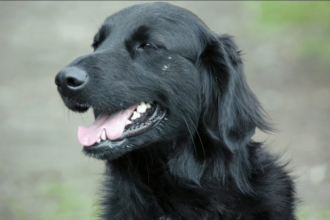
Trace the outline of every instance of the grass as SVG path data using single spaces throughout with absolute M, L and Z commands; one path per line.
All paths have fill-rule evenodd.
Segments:
M 78 219 L 81 220 L 91 220 L 96 219 L 97 207 L 93 202 L 92 199 L 87 197 L 84 192 L 80 192 L 73 187 L 66 184 L 51 184 L 42 192 L 41 197 L 42 199 L 53 201 L 53 205 L 52 205 L 39 217 L 33 220 L 59 220 L 57 219 L 66 220 Z
M 97 206 L 93 205 L 89 198 L 84 197 L 84 192 L 78 192 L 72 187 L 62 184 L 53 184 L 46 190 L 42 196 L 46 199 L 51 200 L 55 202 L 55 206 L 51 209 L 40 217 L 35 220 L 59 220 L 57 219 L 66 220 L 70 220 L 74 219 L 85 220 L 96 219 L 95 215 Z
M 75 188 L 74 186 L 67 183 L 51 182 L 45 182 L 35 187 L 31 186 L 31 190 L 27 195 L 20 199 L 8 198 L 1 198 L 2 207 L 0 207 L 0 220 L 72 220 L 76 219 L 83 220 L 96 220 L 97 219 L 98 206 L 93 203 L 95 203 L 94 199 L 82 191 Z M 4 210 L 2 213 L 1 208 Z
M 330 220 L 330 208 L 320 207 L 306 207 L 302 208 L 299 208 L 297 211 L 297 216 L 298 220 Z

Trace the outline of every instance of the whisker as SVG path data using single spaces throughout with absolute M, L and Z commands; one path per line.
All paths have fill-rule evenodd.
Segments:
M 183 117 L 183 118 L 185 122 L 191 137 L 191 139 L 192 139 L 195 151 L 196 155 L 197 154 L 197 150 L 193 137 L 188 125 L 188 124 L 184 116 Z
M 203 144 L 202 141 L 202 140 L 198 131 L 191 118 L 186 114 L 186 117 L 187 115 L 188 119 L 191 119 L 189 120 L 193 123 L 192 124 L 194 127 L 199 138 L 202 148 L 204 156 L 204 159 L 206 159 L 205 149 Z
M 145 153 L 144 155 L 143 153 L 145 160 L 147 172 L 147 184 L 149 184 L 149 169 L 146 157 Z

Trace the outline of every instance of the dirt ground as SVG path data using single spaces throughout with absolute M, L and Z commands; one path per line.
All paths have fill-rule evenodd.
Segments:
M 0 2 L 0 113 L 0 220 L 54 219 L 46 215 L 62 208 L 61 204 L 70 204 L 78 213 L 83 213 L 83 208 L 96 201 L 100 182 L 104 168 L 103 163 L 86 157 L 81 152 L 81 147 L 76 138 L 78 125 L 90 125 L 93 120 L 91 112 L 85 115 L 73 114 L 65 108 L 56 90 L 54 83 L 55 74 L 62 68 L 78 56 L 92 52 L 91 45 L 93 36 L 104 19 L 109 15 L 125 7 L 139 2 L 9 2 Z M 315 57 L 301 56 L 292 46 L 297 37 L 297 33 L 286 30 L 260 31 L 256 25 L 258 17 L 258 9 L 249 7 L 241 2 L 187 2 L 171 2 L 190 10 L 199 16 L 215 32 L 233 34 L 239 46 L 244 52 L 245 68 L 250 86 L 259 98 L 265 109 L 276 124 L 279 131 L 275 134 L 269 135 L 258 133 L 255 139 L 267 141 L 270 151 L 283 154 L 283 160 L 292 160 L 289 166 L 296 178 L 298 194 L 302 201 L 300 207 L 319 207 L 330 208 L 330 152 L 329 148 L 330 138 L 330 84 L 329 66 Z M 70 192 L 64 194 L 80 197 L 79 202 L 58 198 L 63 193 L 62 188 L 53 187 L 54 183 L 65 184 L 65 189 Z M 62 211 L 57 211 L 63 215 L 57 219 L 66 219 Z M 86 206 L 80 203 L 91 200 Z

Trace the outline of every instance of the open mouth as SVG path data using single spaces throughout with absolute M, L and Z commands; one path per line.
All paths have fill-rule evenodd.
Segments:
M 88 148 L 92 147 L 105 146 L 110 140 L 110 146 L 114 146 L 114 142 L 120 143 L 125 139 L 130 137 L 139 135 L 148 131 L 157 125 L 165 117 L 166 113 L 159 105 L 152 103 L 148 103 L 142 102 L 138 105 L 135 105 L 125 110 L 122 110 L 110 115 L 102 113 L 99 115 L 91 127 L 88 128 L 84 127 L 78 127 L 78 139 L 81 144 Z

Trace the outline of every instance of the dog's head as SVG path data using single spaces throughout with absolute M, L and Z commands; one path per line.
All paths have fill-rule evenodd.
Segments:
M 165 3 L 148 3 L 130 7 L 108 17 L 94 38 L 93 47 L 95 52 L 78 58 L 63 69 L 56 77 L 55 82 L 66 106 L 70 109 L 77 112 L 85 112 L 91 107 L 94 111 L 96 119 L 91 128 L 79 127 L 78 138 L 86 154 L 102 159 L 112 159 L 117 158 L 130 151 L 154 144 L 168 142 L 189 137 L 194 137 L 197 131 L 217 138 L 232 150 L 241 142 L 250 139 L 256 127 L 269 131 L 269 127 L 265 121 L 257 101 L 247 86 L 242 69 L 242 63 L 236 47 L 230 37 L 224 35 L 219 37 L 209 30 L 199 18 L 187 10 Z

